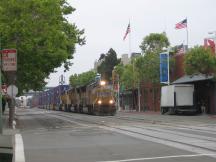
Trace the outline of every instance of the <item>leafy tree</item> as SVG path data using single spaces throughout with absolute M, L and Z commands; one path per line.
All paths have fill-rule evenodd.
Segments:
M 190 74 L 189 75 L 197 73 L 207 74 L 211 74 L 216 72 L 216 59 L 214 55 L 212 53 L 210 49 L 205 49 L 204 47 L 200 46 L 196 46 L 188 51 L 187 55 L 185 57 L 185 63 L 184 61 L 185 66 L 185 70 L 186 74 Z
M 79 80 L 78 74 L 73 74 L 75 75 L 71 75 L 69 78 L 70 85 L 73 87 L 79 86 L 80 83 Z
M 88 84 L 94 80 L 96 76 L 96 73 L 93 71 L 86 71 L 88 72 L 83 72 L 85 73 L 71 75 L 69 79 L 70 83 L 70 85 L 74 87 L 87 85 Z
M 126 89 L 131 89 L 136 88 L 137 84 L 139 80 L 138 81 L 138 77 L 139 79 L 137 70 L 136 68 L 134 63 L 133 65 L 133 61 L 132 63 L 125 65 L 124 65 L 121 63 L 115 66 L 114 71 L 114 73 L 118 75 L 119 77 L 120 84 L 124 87 L 128 88 Z
M 75 51 L 75 45 L 78 44 L 82 45 L 86 42 L 82 36 L 84 31 L 77 28 L 75 24 L 70 24 L 65 17 L 76 10 L 65 1 L 67 0 L 48 0 L 44 1 L 34 0 L 1 0 L 0 7 L 0 35 L 2 48 L 15 48 L 18 52 L 18 57 L 17 84 L 20 91 L 31 89 L 41 89 L 46 84 L 44 79 L 48 77 L 50 73 L 54 72 L 54 68 L 59 67 L 64 63 L 65 69 L 66 71 L 71 64 L 69 60 L 73 58 L 73 54 Z
M 102 79 L 109 80 L 110 82 L 112 75 L 112 71 L 115 66 L 119 63 L 120 63 L 120 60 L 117 59 L 117 55 L 115 51 L 111 48 L 108 52 L 105 57 L 105 59 L 97 69 L 98 73 L 100 73 L 102 77 Z
M 102 53 L 100 56 L 99 60 L 103 60 L 104 59 L 106 55 Z
M 119 76 L 123 76 L 122 75 L 124 71 L 124 65 L 121 63 L 120 63 L 114 67 L 114 72 L 118 74 Z
M 168 47 L 169 45 L 170 44 L 168 39 L 165 33 L 151 33 L 151 34 L 145 37 L 142 42 L 140 46 L 141 49 L 143 54 L 156 53 L 161 52 L 163 49 L 163 47 Z
M 145 55 L 140 57 L 136 59 L 135 65 L 138 73 L 139 73 L 139 80 L 150 82 L 159 82 L 160 76 L 160 59 L 158 54 L 156 54 L 150 53 L 152 54 Z
M 126 87 L 128 89 L 133 89 L 137 87 L 138 79 L 138 74 L 133 64 L 128 64 L 124 66 L 124 70 L 120 78 L 121 84 L 125 85 L 123 86 Z
M 139 82 L 138 77 L 138 73 L 136 68 L 134 64 L 134 61 L 131 61 L 133 62 L 124 66 L 123 64 L 119 64 L 115 67 L 114 71 L 119 75 L 121 90 L 130 90 L 132 92 L 133 106 L 133 107 L 137 107 L 136 89 L 138 85 Z
M 169 41 L 165 33 L 151 33 L 150 35 L 146 36 L 140 46 L 141 49 L 143 54 L 142 56 L 136 59 L 135 64 L 137 70 L 139 74 L 139 80 L 142 81 L 157 83 L 159 82 L 160 76 L 160 60 L 159 55 L 162 51 L 163 53 L 163 47 L 168 47 L 169 45 Z M 174 68 L 174 59 L 170 58 L 170 68 L 171 70 L 173 66 Z M 173 52 L 171 52 L 170 55 L 171 57 L 173 54 Z

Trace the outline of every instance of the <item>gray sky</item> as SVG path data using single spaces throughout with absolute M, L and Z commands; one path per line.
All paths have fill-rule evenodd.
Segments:
M 210 36 L 208 32 L 216 30 L 216 15 L 215 11 L 216 7 L 216 0 L 67 0 L 76 10 L 72 15 L 68 17 L 69 22 L 74 23 L 78 26 L 79 29 L 85 29 L 86 45 L 82 46 L 77 46 L 76 53 L 74 54 L 73 65 L 68 72 L 64 73 L 62 68 L 57 68 L 57 73 L 50 74 L 50 78 L 48 81 L 48 86 L 54 86 L 58 85 L 59 76 L 62 74 L 66 77 L 66 83 L 68 83 L 68 79 L 71 74 L 84 72 L 93 69 L 94 61 L 99 58 L 101 53 L 105 53 L 112 47 L 117 53 L 119 58 L 123 53 L 129 53 L 129 42 L 128 37 L 124 42 L 123 39 L 129 20 L 131 24 L 131 52 L 141 52 L 139 46 L 145 36 L 151 33 L 159 33 L 166 31 L 168 37 L 172 46 L 180 44 L 184 42 L 186 43 L 186 29 L 176 30 L 174 25 L 187 17 L 188 21 L 189 43 L 189 47 L 203 44 L 203 39 Z

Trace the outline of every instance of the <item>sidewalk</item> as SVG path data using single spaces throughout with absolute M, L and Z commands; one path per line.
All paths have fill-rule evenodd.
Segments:
M 179 115 L 161 115 L 161 114 L 158 110 L 157 112 L 153 111 L 145 111 L 140 112 L 128 110 L 122 110 L 118 112 L 117 111 L 117 116 L 122 117 L 124 117 L 134 119 L 143 120 L 144 124 L 145 122 L 156 123 L 165 123 L 163 124 L 169 123 L 176 124 L 180 124 L 185 125 L 183 124 L 189 125 L 196 126 L 194 125 L 211 124 L 216 124 L 216 115 L 206 114 L 188 115 L 183 115 L 185 114 Z
M 8 123 L 8 112 L 7 110 L 3 116 L 2 115 L 3 119 L 3 134 L 0 134 L 0 162 L 8 162 L 12 161 L 13 155 L 13 145 L 15 144 L 13 144 L 15 132 L 14 130 L 9 128 Z
M 123 113 L 128 114 L 133 114 L 148 115 L 161 115 L 161 112 L 159 111 L 141 111 L 139 112 L 135 110 L 121 110 L 118 112 L 125 114 Z M 180 115 L 182 114 L 178 115 L 178 113 L 176 116 L 205 116 L 209 118 L 216 119 L 216 115 L 214 114 L 202 114 L 188 115 Z M 176 115 L 169 115 L 171 116 L 175 116 Z
M 135 114 L 141 114 L 145 115 L 146 114 L 153 115 L 157 115 L 161 114 L 160 111 L 143 111 L 139 112 L 135 110 L 120 110 L 122 111 L 118 111 L 122 113 Z

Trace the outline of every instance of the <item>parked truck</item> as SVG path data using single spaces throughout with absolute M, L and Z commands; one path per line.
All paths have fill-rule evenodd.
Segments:
M 197 110 L 194 103 L 194 85 L 192 84 L 175 84 L 177 85 L 173 85 L 163 86 L 161 89 L 161 114 L 167 113 L 171 114 L 182 113 L 196 113 L 197 111 Z

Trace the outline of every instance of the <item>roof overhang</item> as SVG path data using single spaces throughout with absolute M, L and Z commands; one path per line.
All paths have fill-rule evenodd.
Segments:
M 200 74 L 197 74 L 193 75 L 185 75 L 182 77 L 178 79 L 171 83 L 174 84 L 189 83 L 197 82 L 199 81 L 212 80 L 214 76 L 212 75 Z

